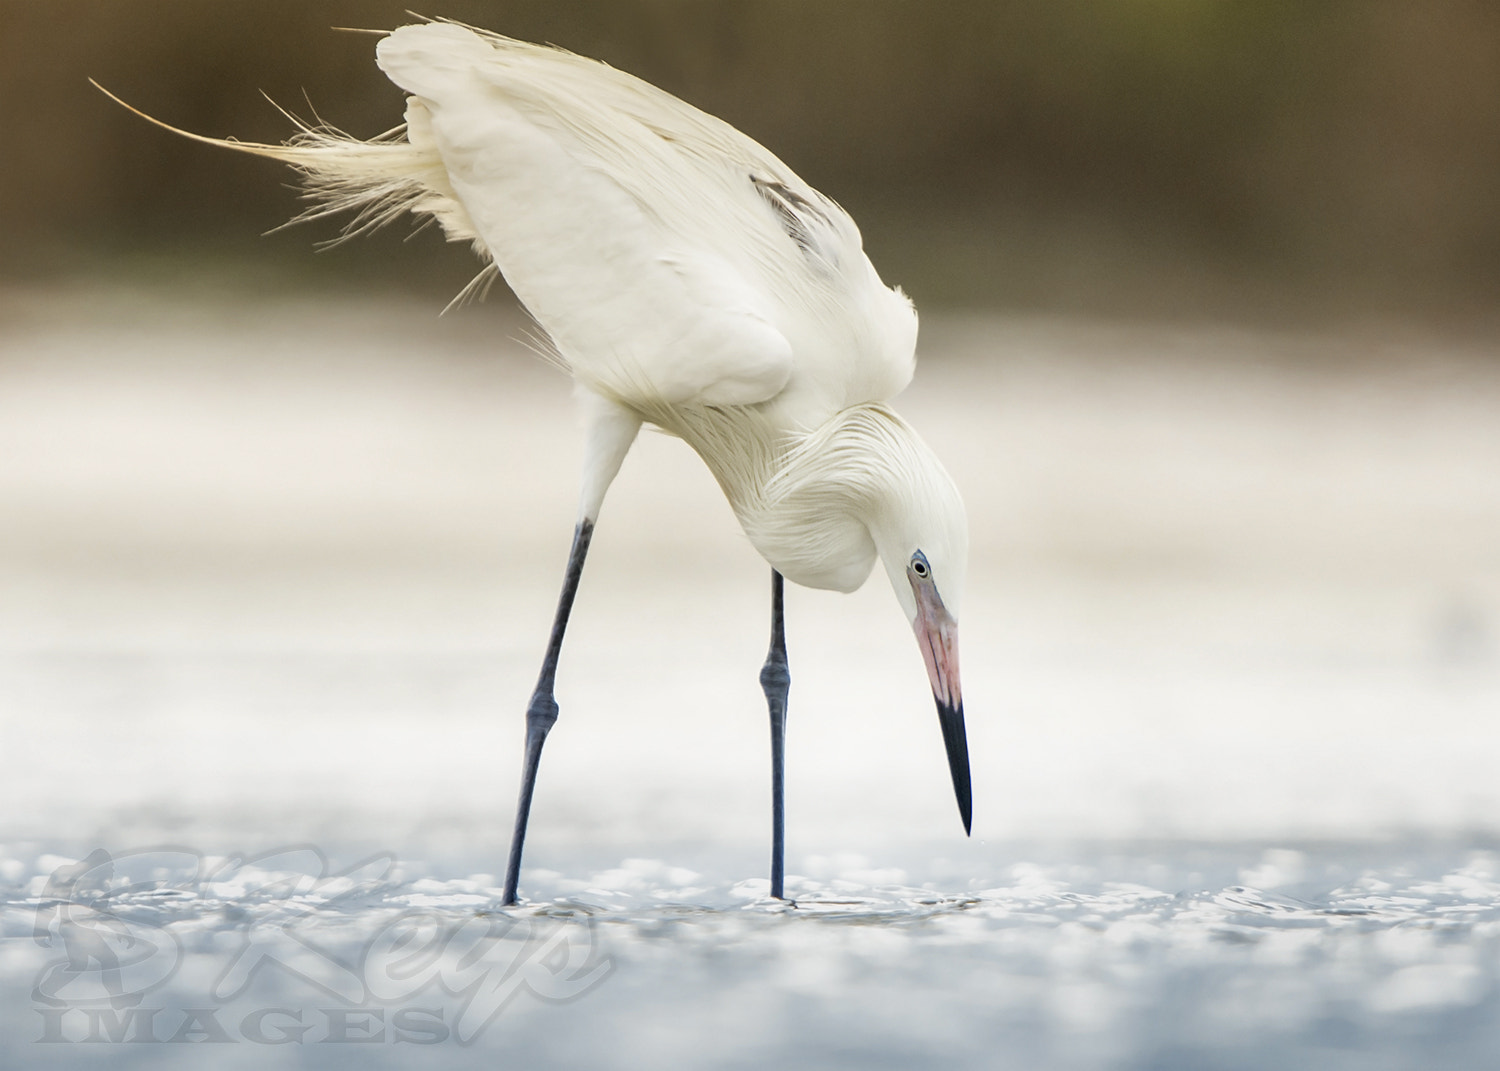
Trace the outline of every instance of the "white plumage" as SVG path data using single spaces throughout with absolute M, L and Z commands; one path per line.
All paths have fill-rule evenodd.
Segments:
M 921 646 L 937 699 L 961 813 L 969 826 L 968 766 L 958 682 L 956 615 L 964 580 L 967 536 L 961 498 L 934 455 L 885 402 L 906 386 L 913 372 L 918 320 L 908 298 L 883 284 L 865 254 L 853 219 L 764 148 L 735 129 L 634 77 L 587 58 L 442 21 L 398 28 L 378 43 L 377 63 L 408 96 L 404 126 L 367 142 L 324 128 L 306 128 L 285 146 L 214 142 L 283 160 L 302 171 L 317 205 L 308 216 L 353 210 L 352 233 L 379 226 L 408 211 L 437 218 L 451 240 L 471 241 L 541 325 L 571 372 L 588 419 L 588 444 L 570 584 L 574 586 L 602 500 L 643 421 L 683 438 L 711 468 L 749 539 L 776 571 L 776 628 L 780 627 L 780 576 L 814 587 L 853 591 L 880 557 Z M 512 896 L 536 760 L 531 751 L 539 699 L 534 699 L 509 890 Z M 551 704 L 551 676 L 573 595 L 566 586 L 538 695 Z M 779 896 L 779 798 L 774 893 Z

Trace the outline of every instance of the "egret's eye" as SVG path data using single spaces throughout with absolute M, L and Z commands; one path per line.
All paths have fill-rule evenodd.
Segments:
M 919 552 L 911 558 L 910 567 L 914 574 L 919 578 L 926 579 L 930 573 L 930 569 L 924 555 Z

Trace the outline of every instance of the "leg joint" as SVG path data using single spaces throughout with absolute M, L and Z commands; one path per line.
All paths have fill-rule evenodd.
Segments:
M 769 694 L 785 694 L 789 688 L 790 676 L 787 660 L 783 657 L 779 658 L 774 657 L 768 658 L 761 671 L 759 677 L 763 690 Z
M 531 699 L 527 712 L 527 721 L 528 727 L 539 726 L 544 732 L 550 729 L 557 719 L 559 708 L 554 696 L 549 692 L 537 692 Z

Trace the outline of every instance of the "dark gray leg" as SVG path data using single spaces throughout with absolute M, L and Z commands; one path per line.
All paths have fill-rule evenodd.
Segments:
M 766 661 L 760 674 L 760 681 L 768 703 L 770 718 L 772 767 L 773 822 L 770 896 L 784 900 L 784 753 L 787 701 L 790 680 L 784 630 L 783 576 L 773 569 L 771 642 Z
M 508 862 L 502 905 L 516 904 L 522 852 L 542 746 L 558 715 L 558 707 L 554 694 L 554 682 L 560 649 L 594 526 L 594 521 L 585 519 L 576 527 L 559 602 L 540 674 L 527 711 L 526 743 L 520 792 Z

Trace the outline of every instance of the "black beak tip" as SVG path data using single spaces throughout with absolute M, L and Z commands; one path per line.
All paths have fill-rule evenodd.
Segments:
M 966 836 L 971 836 L 972 822 L 972 797 L 970 768 L 962 703 L 954 707 L 937 698 L 937 706 L 944 743 L 957 801 Z

